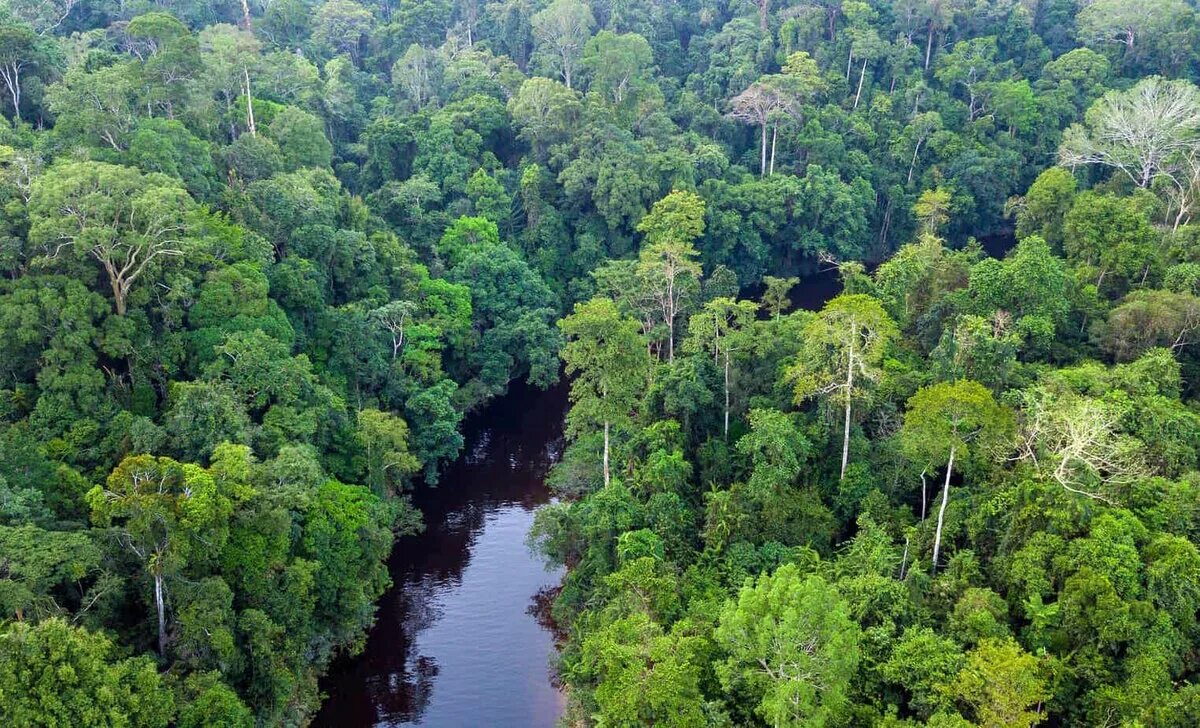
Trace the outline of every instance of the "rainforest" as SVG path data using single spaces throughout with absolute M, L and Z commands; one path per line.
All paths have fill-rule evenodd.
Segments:
M 1200 718 L 1200 9 L 1182 0 L 0 0 L 0 722 L 13 726 L 714 726 L 1197 726 Z

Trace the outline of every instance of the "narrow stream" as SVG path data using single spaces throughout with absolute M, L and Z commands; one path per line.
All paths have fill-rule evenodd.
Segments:
M 543 478 L 561 453 L 567 387 L 562 384 L 545 392 L 514 384 L 509 393 L 467 422 L 464 456 L 444 473 L 437 488 L 419 488 L 414 501 L 425 517 L 425 532 L 398 540 L 390 564 L 393 586 L 382 599 L 363 655 L 334 665 L 321 687 L 328 697 L 313 725 L 346 728 L 365 726 L 523 726 L 552 728 L 561 712 L 563 698 L 551 682 L 552 636 L 535 618 L 536 596 L 561 582 L 561 571 L 548 571 L 524 544 L 536 508 L 550 499 Z

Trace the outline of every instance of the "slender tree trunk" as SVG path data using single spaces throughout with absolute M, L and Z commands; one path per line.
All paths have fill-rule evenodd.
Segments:
M 911 159 L 907 177 L 907 184 L 911 185 L 916 163 L 919 153 L 920 148 L 923 142 L 923 139 L 919 139 L 916 145 Z
M 764 118 L 761 129 L 761 152 L 760 173 L 760 177 L 765 177 L 767 168 L 767 123 Z
M 165 600 L 163 592 L 163 578 L 161 573 L 154 573 L 154 582 L 155 600 L 157 613 L 158 635 L 158 644 L 160 655 L 165 655 L 165 651 L 167 638 L 166 631 L 165 606 Z
M 847 371 L 846 390 L 845 394 L 846 398 L 845 408 L 844 425 L 843 443 L 841 463 L 840 480 L 844 480 L 848 463 L 850 429 L 851 425 L 851 395 L 853 387 L 853 377 L 854 359 L 853 352 L 851 352 Z
M 606 420 L 604 423 L 604 441 L 603 464 L 603 475 L 605 487 L 609 486 L 610 482 L 610 423 Z
M 939 510 L 936 529 L 931 574 L 936 574 L 938 562 L 945 513 L 948 502 L 950 482 L 955 456 L 955 449 L 952 445 L 946 470 L 942 500 Z
M 245 92 L 247 103 L 247 118 L 248 130 L 252 137 L 256 135 L 256 126 L 253 109 L 253 102 L 248 68 L 244 66 Z
M 927 44 L 925 56 L 924 71 L 928 71 L 930 66 L 932 42 L 934 31 L 934 26 L 931 20 L 928 26 Z
M 728 439 L 729 425 L 730 401 L 730 359 L 729 354 L 727 351 L 725 356 L 724 377 L 724 392 L 725 396 L 724 419 L 724 436 L 726 440 Z
M 776 154 L 778 125 L 777 123 L 773 125 L 772 136 L 770 158 L 769 174 L 773 175 L 774 173 Z
M 865 75 L 865 71 L 867 64 L 867 59 L 864 58 L 860 73 L 860 77 L 859 79 L 853 108 L 856 109 L 859 103 L 864 82 Z
M 921 492 L 921 521 L 926 520 L 927 508 L 927 493 L 926 472 L 924 469 L 920 475 L 922 487 Z
M 846 81 L 849 82 L 850 80 L 852 66 L 853 60 L 853 47 L 852 44 L 848 54 L 846 73 Z
M 667 302 L 667 307 L 664 313 L 667 320 L 668 328 L 668 340 L 669 348 L 668 361 L 673 363 L 674 357 L 674 322 L 677 316 L 676 307 L 676 300 L 674 296 L 674 289 L 675 275 L 672 267 L 672 273 L 668 275 Z

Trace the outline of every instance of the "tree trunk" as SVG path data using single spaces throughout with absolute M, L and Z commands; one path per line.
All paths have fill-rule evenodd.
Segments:
M 854 103 L 853 108 L 856 109 L 859 103 L 865 76 L 865 71 L 867 64 L 867 59 L 864 58 L 861 70 Z
M 730 358 L 727 351 L 725 356 L 724 377 L 725 400 L 724 417 L 724 436 L 726 440 L 728 439 L 730 402 L 730 388 L 729 384 L 730 378 Z
M 951 476 L 955 457 L 955 449 L 952 445 L 946 471 L 943 494 L 938 516 L 935 534 L 935 540 L 933 554 L 933 560 L 931 570 L 931 574 L 936 574 L 938 562 L 945 513 L 948 501 Z
M 604 424 L 604 441 L 603 464 L 603 475 L 605 488 L 610 484 L 610 468 L 609 464 L 610 452 L 610 423 L 606 420 Z
M 112 279 L 110 282 L 113 293 L 116 312 L 118 316 L 123 316 L 126 312 L 126 296 L 124 288 L 119 279 Z
M 778 124 L 776 123 L 773 127 L 772 133 L 771 150 L 770 157 L 769 174 L 773 176 L 775 165 L 777 140 Z
M 161 573 L 154 573 L 154 580 L 155 602 L 156 603 L 158 632 L 158 644 L 160 655 L 165 656 L 165 652 L 167 636 L 166 634 L 165 601 L 163 591 L 163 578 Z
M 907 184 L 911 185 L 916 163 L 919 153 L 920 148 L 924 140 L 920 138 L 915 146 L 908 171 L 907 180 Z
M 760 173 L 760 177 L 765 177 L 767 166 L 767 123 L 764 118 L 761 128 L 761 152 Z
M 843 445 L 841 463 L 840 480 L 844 480 L 848 464 L 849 442 L 851 419 L 851 396 L 853 385 L 853 351 L 851 353 L 846 383 L 846 395 L 844 426 Z
M 927 510 L 927 492 L 926 473 L 924 469 L 920 475 L 922 485 L 921 494 L 921 521 L 925 521 Z
M 931 54 L 932 40 L 934 32 L 934 26 L 931 20 L 928 26 L 927 44 L 925 56 L 924 70 L 928 71 L 930 66 Z
M 247 118 L 248 130 L 252 137 L 256 135 L 256 125 L 253 110 L 253 102 L 251 92 L 250 80 L 248 72 L 248 68 L 244 66 L 245 92 L 247 103 Z

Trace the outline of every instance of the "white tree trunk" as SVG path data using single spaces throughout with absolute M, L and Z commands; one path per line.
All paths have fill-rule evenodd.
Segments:
M 864 58 L 860 74 L 853 108 L 856 109 L 859 103 L 864 82 L 866 65 L 868 60 Z
M 945 511 L 947 507 L 950 487 L 950 480 L 953 468 L 955 453 L 955 449 L 952 445 L 946 470 L 942 500 L 939 510 L 935 534 L 935 540 L 933 552 L 933 558 L 931 570 L 931 574 L 936 574 L 938 563 Z
M 730 402 L 730 388 L 729 384 L 730 378 L 730 358 L 727 351 L 725 356 L 724 379 L 725 397 L 724 420 L 724 436 L 726 440 L 728 439 Z
M 253 110 L 253 101 L 251 91 L 250 78 L 248 72 L 248 68 L 244 66 L 245 93 L 247 101 L 247 118 L 248 130 L 252 137 L 256 135 L 256 125 Z
M 778 125 L 777 123 L 773 126 L 772 135 L 769 170 L 769 175 L 773 175 L 775 166 L 777 138 Z
M 761 150 L 760 173 L 760 177 L 765 177 L 767 170 L 767 124 L 765 118 L 761 128 Z
M 610 468 L 609 464 L 610 450 L 610 423 L 606 420 L 604 424 L 604 441 L 603 464 L 603 475 L 605 488 L 610 484 Z
M 154 573 L 154 586 L 157 615 L 158 633 L 158 643 L 160 655 L 165 655 L 165 650 L 167 638 L 166 631 L 165 604 L 165 599 L 163 591 L 163 576 L 159 573 Z
M 849 364 L 847 370 L 847 375 L 845 397 L 846 397 L 844 423 L 843 443 L 841 463 L 840 480 L 844 480 L 848 463 L 850 429 L 851 425 L 851 397 L 853 386 L 854 355 L 852 349 L 849 359 Z

